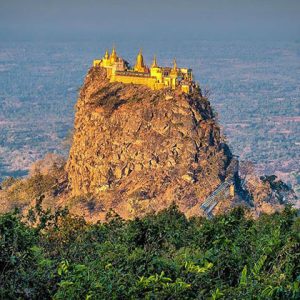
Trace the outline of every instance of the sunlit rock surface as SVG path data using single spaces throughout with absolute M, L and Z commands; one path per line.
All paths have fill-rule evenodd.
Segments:
M 94 195 L 100 214 L 107 212 L 111 208 L 126 219 L 149 212 L 162 209 L 175 202 L 184 213 L 189 216 L 201 214 L 200 204 L 220 183 L 227 176 L 226 171 L 232 156 L 220 133 L 219 127 L 215 120 L 210 103 L 197 92 L 187 95 L 178 90 L 171 90 L 153 91 L 146 87 L 129 84 L 115 83 L 109 83 L 103 68 L 92 68 L 89 72 L 80 93 L 76 108 L 75 124 L 73 141 L 67 166 L 68 177 L 72 195 L 76 196 L 90 194 Z

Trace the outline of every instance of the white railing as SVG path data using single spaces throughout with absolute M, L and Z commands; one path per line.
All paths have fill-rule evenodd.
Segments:
M 206 199 L 202 204 L 200 207 L 202 208 L 207 215 L 210 215 L 215 206 L 218 204 L 221 199 L 228 196 L 229 194 L 229 189 L 230 187 L 233 183 L 233 178 L 227 180 L 219 185 Z

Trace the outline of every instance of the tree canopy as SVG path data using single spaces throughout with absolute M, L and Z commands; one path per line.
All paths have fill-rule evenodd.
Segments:
M 270 215 L 263 215 L 257 220 L 246 218 L 244 209 L 238 207 L 229 213 L 211 219 L 197 218 L 188 219 L 173 206 L 161 212 L 130 221 L 124 221 L 113 213 L 109 215 L 107 223 L 88 224 L 83 218 L 70 215 L 66 209 L 54 212 L 44 211 L 38 203 L 37 207 L 29 212 L 25 219 L 17 211 L 0 216 L 0 299 L 7 299 L 299 299 L 300 295 L 300 250 L 300 221 L 296 211 L 288 206 L 283 212 Z

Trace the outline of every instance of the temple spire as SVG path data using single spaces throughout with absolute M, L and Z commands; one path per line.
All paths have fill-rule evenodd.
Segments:
M 158 67 L 156 56 L 157 55 L 154 55 L 153 62 L 152 61 L 152 66 L 150 67 L 154 68 Z
M 116 62 L 117 60 L 117 55 L 115 47 L 115 45 L 113 45 L 112 52 L 110 56 L 111 63 L 112 62 Z
M 174 58 L 173 62 L 173 66 L 171 71 L 171 75 L 176 76 L 178 75 L 178 73 L 176 59 Z
M 109 58 L 109 54 L 107 49 L 104 56 L 105 59 L 108 59 Z
M 173 70 L 176 71 L 177 71 L 177 63 L 175 58 L 174 57 L 173 64 Z
M 144 59 L 142 53 L 142 49 L 140 49 L 136 59 L 136 63 L 134 69 L 135 71 L 140 72 L 145 72 L 146 66 L 145 68 Z
M 116 54 L 116 48 L 114 43 L 112 49 L 112 54 Z

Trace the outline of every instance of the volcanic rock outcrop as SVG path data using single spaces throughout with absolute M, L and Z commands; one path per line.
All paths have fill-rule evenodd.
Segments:
M 166 208 L 174 201 L 187 216 L 202 214 L 199 204 L 228 176 L 228 167 L 233 157 L 228 147 L 223 141 L 219 127 L 215 120 L 209 101 L 201 96 L 200 90 L 186 95 L 179 90 L 166 90 L 154 91 L 140 85 L 117 83 L 109 83 L 104 69 L 97 67 L 89 70 L 80 93 L 76 108 L 73 142 L 67 164 L 67 170 L 72 196 L 93 195 L 98 210 L 104 213 L 111 208 L 122 217 L 130 218 Z

